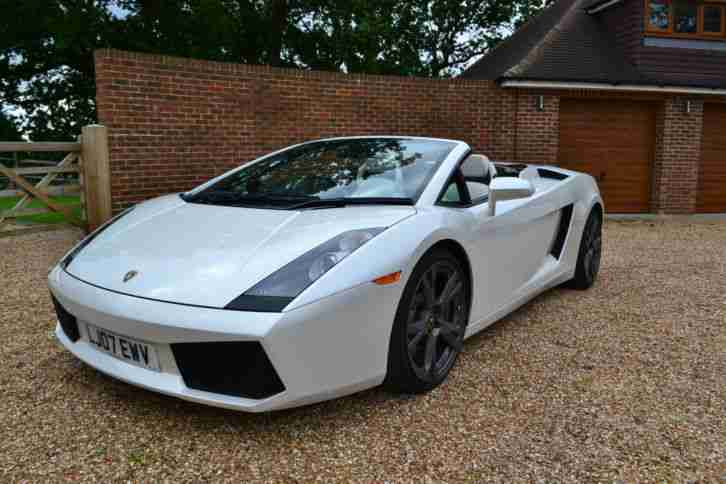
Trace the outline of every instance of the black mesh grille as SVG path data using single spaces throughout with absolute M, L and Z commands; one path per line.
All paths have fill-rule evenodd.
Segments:
M 52 299 L 59 322 L 66 336 L 74 343 L 80 339 L 80 334 L 76 318 L 65 310 L 61 304 L 53 296 Z
M 259 342 L 220 342 L 218 343 L 183 343 L 171 345 L 176 362 L 187 387 L 198 390 L 238 397 L 254 399 L 263 399 L 282 392 L 285 388 L 262 346 Z

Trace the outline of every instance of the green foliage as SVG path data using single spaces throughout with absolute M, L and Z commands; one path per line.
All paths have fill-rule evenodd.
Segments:
M 89 1 L 26 0 L 21 2 L 3 2 L 0 11 L 0 96 L 4 102 L 21 108 L 26 112 L 21 127 L 35 139 L 46 141 L 67 140 L 76 136 L 81 126 L 95 119 L 94 97 L 95 93 L 92 51 L 99 47 L 113 45 L 123 38 L 119 29 L 121 23 L 113 19 L 108 10 L 109 0 Z
M 288 36 L 293 39 L 295 58 L 300 64 L 310 68 L 356 72 L 437 77 L 453 75 L 470 61 L 492 48 L 520 22 L 540 10 L 543 5 L 543 1 L 523 0 L 518 1 L 502 0 L 476 1 L 452 0 L 377 0 L 351 0 L 344 2 L 333 0 L 309 0 L 300 21 L 290 29 Z
M 7 118 L 4 113 L 0 109 L 0 141 L 22 141 L 21 135 L 15 124 L 12 120 Z
M 33 139 L 46 141 L 73 139 L 81 126 L 96 121 L 93 51 L 104 47 L 214 60 L 352 72 L 428 76 L 452 76 L 474 58 L 490 49 L 516 26 L 543 7 L 543 0 L 214 0 L 25 0 L 0 2 L 0 99 L 3 104 L 23 109 L 19 127 Z M 113 14 L 120 6 L 124 15 Z

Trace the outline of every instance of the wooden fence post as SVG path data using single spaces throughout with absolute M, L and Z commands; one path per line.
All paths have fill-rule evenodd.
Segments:
M 83 165 L 84 189 L 88 229 L 92 231 L 112 217 L 112 209 L 110 183 L 110 172 L 108 142 L 107 127 L 100 125 L 90 125 L 82 128 L 81 152 Z

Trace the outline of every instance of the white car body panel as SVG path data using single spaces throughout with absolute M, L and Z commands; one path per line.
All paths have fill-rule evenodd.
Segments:
M 171 195 L 141 205 L 102 233 L 76 257 L 68 270 L 75 277 L 101 287 L 127 294 L 163 301 L 208 307 L 221 308 L 265 277 L 322 243 L 345 231 L 364 228 L 390 226 L 416 213 L 414 207 L 359 207 L 301 212 L 212 206 L 184 203 L 179 196 Z M 124 283 L 123 277 L 131 269 L 139 270 L 142 276 Z
M 77 255 L 67 270 L 57 266 L 49 276 L 50 289 L 56 299 L 78 320 L 82 338 L 73 344 L 58 325 L 56 333 L 61 343 L 80 359 L 103 372 L 133 384 L 192 401 L 247 411 L 266 411 L 302 405 L 340 396 L 378 385 L 385 379 L 393 319 L 406 284 L 417 262 L 438 242 L 456 243 L 465 253 L 472 272 L 472 302 L 466 337 L 470 337 L 545 290 L 573 278 L 583 226 L 595 204 L 603 205 L 596 183 L 590 176 L 551 167 L 546 169 L 569 176 L 563 181 L 539 177 L 536 165 L 521 172 L 536 187 L 535 195 L 524 199 L 497 202 L 495 215 L 491 214 L 487 203 L 461 208 L 438 206 L 437 201 L 452 171 L 471 149 L 460 141 L 428 183 L 415 206 L 366 206 L 300 211 L 252 209 L 189 204 L 175 194 L 145 202 L 103 231 Z M 285 386 L 284 392 L 262 400 L 245 399 L 186 388 L 169 344 L 220 341 L 259 341 Z M 311 284 L 281 312 L 271 313 L 224 310 L 227 304 L 266 277 L 317 246 L 348 230 L 389 227 Z M 89 324 L 155 345 L 162 372 L 139 368 L 96 350 L 89 343 L 84 324 Z M 549 253 L 559 229 L 562 208 L 573 205 L 571 222 L 559 260 Z M 384 286 L 371 283 L 374 279 L 400 271 L 402 276 L 398 283 Z M 122 281 L 129 270 L 139 271 L 139 276 L 127 282 Z
M 72 344 L 60 328 L 56 328 L 56 336 L 73 354 L 90 365 L 109 375 L 133 384 L 188 400 L 211 405 L 254 412 L 292 407 L 345 395 L 380 384 L 385 377 L 388 336 L 391 328 L 387 315 L 398 303 L 394 292 L 371 283 L 356 287 L 304 307 L 281 314 L 230 311 L 167 303 L 114 293 L 90 285 L 78 280 L 56 267 L 49 276 L 50 288 L 55 296 L 78 320 L 81 327 L 81 340 Z M 181 342 L 218 342 L 222 341 L 260 341 L 285 385 L 285 391 L 269 399 L 255 400 L 233 397 L 190 389 L 185 386 L 169 345 Z M 97 327 L 154 344 L 163 370 L 158 372 L 136 367 L 96 350 L 89 342 L 84 326 L 90 322 Z M 329 344 L 321 345 L 321 341 L 335 341 L 340 338 L 351 343 L 342 345 Z M 345 313 L 345 321 L 341 324 L 340 314 Z

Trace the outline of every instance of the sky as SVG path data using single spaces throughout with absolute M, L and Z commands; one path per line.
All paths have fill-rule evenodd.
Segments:
M 118 18 L 124 19 L 130 12 L 114 3 L 110 7 L 111 13 Z

